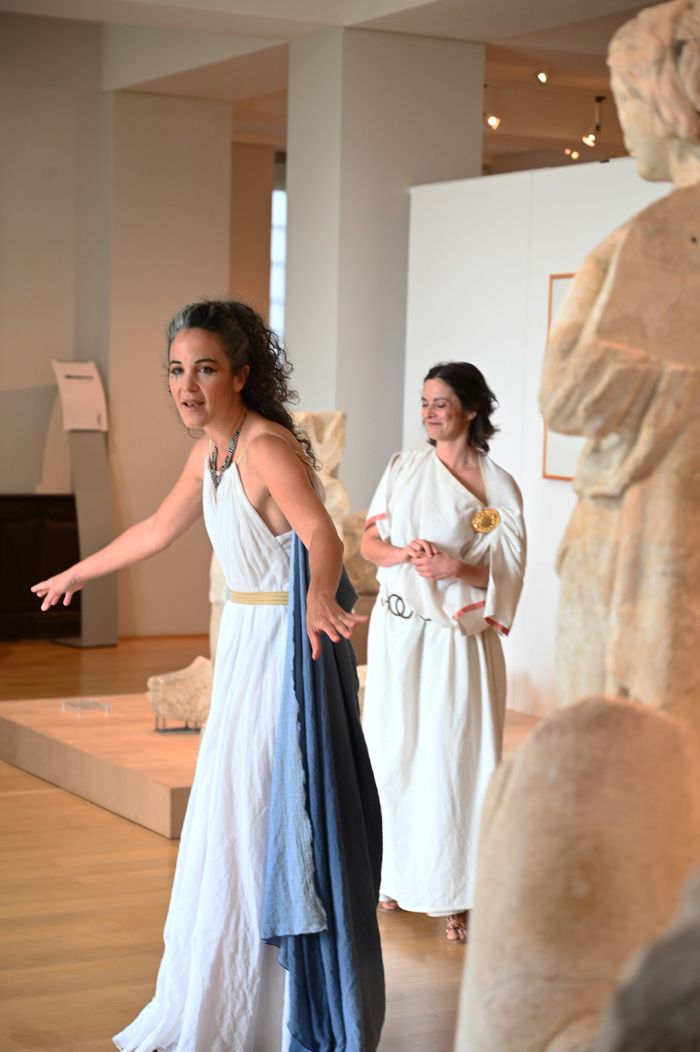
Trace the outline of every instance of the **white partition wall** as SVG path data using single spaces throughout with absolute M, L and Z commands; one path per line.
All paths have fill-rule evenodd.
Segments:
M 528 569 L 520 610 L 506 648 L 509 676 L 509 707 L 544 715 L 555 710 L 554 643 L 558 585 L 554 565 L 557 548 L 574 504 L 570 483 L 542 478 L 543 425 L 538 408 L 539 377 L 546 335 L 549 274 L 575 271 L 586 253 L 615 228 L 669 189 L 667 185 L 646 183 L 636 175 L 632 161 L 625 159 L 608 163 L 503 175 L 413 188 L 411 207 L 403 448 L 414 448 L 424 441 L 418 410 L 421 381 L 428 368 L 440 360 L 470 360 L 482 370 L 501 403 L 495 420 L 501 430 L 492 443 L 492 457 L 515 476 L 523 492 L 529 536 Z

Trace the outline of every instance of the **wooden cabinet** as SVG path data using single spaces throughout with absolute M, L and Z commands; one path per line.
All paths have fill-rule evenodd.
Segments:
M 40 602 L 29 590 L 32 584 L 78 561 L 79 555 L 75 502 L 73 495 L 0 495 L 0 639 L 45 638 L 80 636 L 80 594 L 76 595 L 67 609 L 60 605 L 44 613 L 40 612 Z

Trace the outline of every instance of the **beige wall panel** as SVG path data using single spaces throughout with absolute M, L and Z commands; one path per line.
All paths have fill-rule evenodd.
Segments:
M 95 290 L 105 260 L 97 236 L 97 217 L 101 191 L 98 175 L 101 151 L 99 82 L 100 34 L 97 26 L 0 14 L 0 117 L 2 204 L 0 211 L 0 490 L 6 493 L 65 492 L 69 489 L 68 446 L 56 417 L 57 394 L 49 359 L 87 357 L 100 361 L 101 342 Z
M 230 252 L 230 290 L 233 297 L 251 305 L 267 319 L 269 314 L 271 204 L 275 170 L 275 147 L 233 142 L 231 161 L 231 229 Z
M 114 129 L 114 173 L 111 334 L 109 387 L 111 420 L 110 446 L 117 519 L 121 528 L 152 513 L 178 476 L 191 444 L 168 397 L 165 370 L 165 327 L 172 314 L 185 303 L 201 297 L 225 295 L 228 282 L 230 114 L 227 104 L 121 92 L 115 96 Z M 210 549 L 202 524 L 197 524 L 167 552 L 120 574 L 120 635 L 205 632 L 209 621 L 208 572 Z

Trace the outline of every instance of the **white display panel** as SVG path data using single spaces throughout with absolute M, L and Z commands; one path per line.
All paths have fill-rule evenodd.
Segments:
M 58 386 L 63 419 L 64 431 L 108 431 L 107 411 L 105 395 L 96 364 L 91 361 L 70 361 L 52 360 L 51 364 Z
M 669 191 L 668 185 L 647 183 L 637 176 L 632 160 L 624 160 L 518 173 L 418 187 L 411 190 L 411 205 L 403 446 L 412 449 L 424 443 L 418 408 L 422 378 L 434 363 L 445 360 L 470 360 L 482 370 L 500 402 L 495 421 L 501 429 L 492 443 L 492 458 L 513 474 L 523 493 L 529 537 L 528 569 L 519 613 L 506 646 L 510 707 L 546 715 L 555 710 L 554 653 L 558 582 L 554 568 L 557 549 L 576 500 L 569 482 L 542 477 L 543 424 L 538 404 L 541 367 L 548 327 L 550 275 L 575 273 L 588 252 L 635 213 Z

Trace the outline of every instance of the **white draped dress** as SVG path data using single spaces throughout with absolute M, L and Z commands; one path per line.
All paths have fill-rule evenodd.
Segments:
M 394 455 L 369 506 L 368 523 L 375 522 L 381 537 L 398 547 L 420 537 L 464 561 L 489 566 L 488 589 L 477 589 L 459 580 L 424 580 L 410 564 L 378 569 L 380 591 L 370 620 L 363 725 L 382 805 L 384 847 L 381 892 L 408 910 L 430 913 L 449 913 L 469 908 L 472 903 L 479 822 L 487 785 L 501 754 L 505 710 L 506 678 L 500 639 L 509 630 L 521 591 L 525 560 L 525 536 L 520 493 L 513 479 L 487 456 L 479 457 L 489 508 L 496 509 L 500 521 L 489 533 L 476 532 L 471 521 L 485 506 L 454 477 L 431 448 Z
M 266 850 L 268 805 L 287 628 L 287 607 L 280 605 L 241 605 L 225 603 L 217 647 L 211 708 L 200 746 L 197 767 L 182 832 L 172 895 L 164 932 L 165 947 L 154 997 L 131 1025 L 113 1039 L 118 1048 L 128 1052 L 276 1052 L 286 1047 L 283 1023 L 285 973 L 277 961 L 277 950 L 261 943 L 259 935 Z M 231 589 L 251 592 L 288 590 L 291 533 L 274 536 L 247 499 L 235 464 L 223 476 L 217 491 L 206 474 L 204 485 L 204 517 L 214 550 Z

